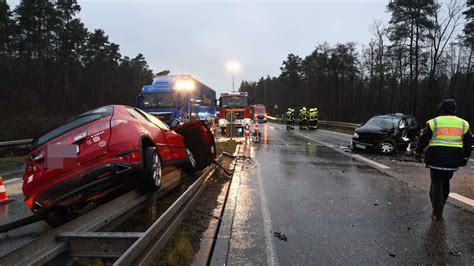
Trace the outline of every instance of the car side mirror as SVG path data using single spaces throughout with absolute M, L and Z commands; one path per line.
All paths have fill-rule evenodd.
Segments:
M 179 125 L 180 123 L 178 119 L 175 118 L 171 120 L 169 124 L 171 128 L 173 128 Z

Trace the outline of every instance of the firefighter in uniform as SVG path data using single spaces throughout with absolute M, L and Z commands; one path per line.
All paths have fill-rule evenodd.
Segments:
M 299 127 L 301 129 L 307 129 L 308 117 L 308 112 L 306 108 L 307 107 L 302 107 L 299 112 L 299 116 L 300 120 Z
M 468 122 L 456 116 L 456 102 L 451 99 L 446 99 L 438 106 L 439 116 L 428 121 L 423 131 L 416 149 L 415 155 L 417 159 L 420 159 L 420 155 L 424 148 L 428 147 L 425 158 L 425 165 L 430 168 L 431 180 L 430 197 L 433 209 L 432 220 L 443 220 L 443 209 L 450 191 L 450 180 L 458 167 L 467 165 L 472 149 L 471 145 L 472 139 L 472 134 Z
M 310 129 L 317 129 L 318 125 L 318 119 L 319 113 L 317 108 L 315 107 L 309 109 L 308 118 L 309 116 L 308 127 Z
M 287 112 L 285 113 L 286 117 L 287 126 L 286 129 L 289 130 L 294 129 L 294 128 L 295 110 L 292 108 L 288 108 Z

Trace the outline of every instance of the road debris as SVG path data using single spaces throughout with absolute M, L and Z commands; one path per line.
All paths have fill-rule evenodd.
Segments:
M 288 239 L 286 235 L 281 233 L 282 232 L 274 232 L 274 236 L 281 240 L 285 241 L 289 240 Z
M 389 256 L 395 258 L 397 256 L 394 254 L 389 254 Z
M 462 254 L 462 252 L 460 251 L 449 251 L 449 255 L 451 255 L 457 257 L 461 256 Z

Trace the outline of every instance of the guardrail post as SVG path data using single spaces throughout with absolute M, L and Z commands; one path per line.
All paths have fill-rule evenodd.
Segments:
M 151 222 L 154 222 L 156 220 L 157 216 L 157 192 L 153 192 L 148 195 L 148 208 L 149 218 Z

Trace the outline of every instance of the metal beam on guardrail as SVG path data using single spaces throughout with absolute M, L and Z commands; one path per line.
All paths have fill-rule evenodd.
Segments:
M 25 139 L 23 140 L 18 140 L 10 141 L 0 142 L 0 147 L 11 147 L 15 146 L 30 145 L 33 139 Z
M 321 120 L 319 120 L 319 124 L 322 125 L 330 126 L 347 128 L 351 129 L 355 129 L 361 126 L 357 123 L 351 123 L 335 121 Z M 268 116 L 269 119 L 272 120 L 283 122 L 284 120 L 285 119 L 274 117 Z
M 212 166 L 200 176 L 186 192 L 179 197 L 157 221 L 135 242 L 133 244 L 113 265 L 151 265 L 161 249 L 163 248 L 169 238 L 181 222 L 190 207 L 199 196 L 205 187 L 210 176 L 211 176 L 215 173 L 216 167 Z

